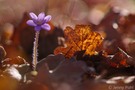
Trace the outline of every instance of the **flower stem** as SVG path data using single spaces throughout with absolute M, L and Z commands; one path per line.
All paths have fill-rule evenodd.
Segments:
M 41 31 L 36 31 L 35 36 L 35 40 L 33 44 L 34 44 L 33 49 L 33 57 L 32 66 L 34 71 L 36 71 L 37 60 L 38 56 L 38 48 L 37 50 L 38 46 L 39 33 Z

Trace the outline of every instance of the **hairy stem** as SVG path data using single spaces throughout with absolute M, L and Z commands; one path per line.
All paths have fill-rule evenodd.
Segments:
M 38 48 L 37 50 L 38 46 L 38 42 L 39 36 L 39 31 L 36 31 L 35 36 L 35 40 L 33 44 L 34 44 L 33 49 L 33 58 L 32 65 L 34 72 L 36 69 L 37 62 L 38 54 Z

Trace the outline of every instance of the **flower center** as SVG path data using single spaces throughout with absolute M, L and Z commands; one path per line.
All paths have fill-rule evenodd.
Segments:
M 37 26 L 38 25 L 40 25 L 44 24 L 43 20 L 38 20 L 40 21 L 36 21 Z

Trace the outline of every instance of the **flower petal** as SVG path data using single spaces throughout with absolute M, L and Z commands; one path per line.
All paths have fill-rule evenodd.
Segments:
M 41 30 L 41 26 L 37 26 L 33 29 L 35 29 L 35 31 L 40 31 Z
M 28 14 L 30 15 L 30 16 L 33 20 L 37 20 L 37 16 L 32 12 Z
M 38 26 L 32 21 L 34 20 L 28 20 L 26 23 L 31 26 Z
M 49 31 L 51 28 L 49 24 L 44 24 L 40 27 L 43 28 L 45 30 Z
M 49 22 L 51 19 L 51 15 L 48 15 L 44 18 L 45 22 Z
M 45 13 L 43 12 L 38 15 L 38 19 L 39 21 L 43 21 L 45 16 Z

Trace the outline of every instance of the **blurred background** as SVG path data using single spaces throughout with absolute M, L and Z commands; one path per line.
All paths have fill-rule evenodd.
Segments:
M 58 1 L 50 0 L 38 0 L 40 1 L 32 0 L 28 0 L 30 1 L 25 0 L 21 1 L 15 0 L 0 0 L 0 26 L 1 26 L 6 23 L 11 23 L 16 26 L 19 24 L 22 19 L 24 15 L 24 13 L 29 12 L 34 12 L 37 14 L 44 11 L 47 15 L 48 14 L 52 15 L 53 18 L 52 19 L 53 24 L 62 28 L 64 28 L 68 25 L 73 26 L 76 24 L 87 24 L 91 23 L 97 25 L 100 23 L 100 22 L 110 10 L 111 8 L 115 13 L 119 13 L 122 16 L 127 16 L 130 14 L 134 14 L 135 12 L 135 5 L 134 7 L 135 1 L 133 0 L 56 0 Z

